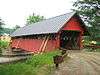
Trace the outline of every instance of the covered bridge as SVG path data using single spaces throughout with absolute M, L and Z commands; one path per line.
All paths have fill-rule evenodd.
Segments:
M 28 25 L 18 29 L 14 32 L 11 34 L 12 40 L 11 46 L 12 48 L 16 48 L 27 51 L 31 51 L 36 53 L 39 52 L 43 52 L 50 51 L 54 50 L 58 48 L 64 48 L 69 50 L 73 50 L 80 49 L 83 47 L 82 44 L 82 36 L 86 34 L 87 32 L 86 26 L 85 25 L 79 16 L 76 12 L 70 12 L 72 13 L 67 13 L 62 15 L 47 19 L 40 22 L 35 23 L 31 25 Z

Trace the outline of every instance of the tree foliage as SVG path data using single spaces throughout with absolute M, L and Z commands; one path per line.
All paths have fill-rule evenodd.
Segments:
M 4 28 L 2 27 L 4 24 L 4 23 L 0 17 L 0 29 Z
M 4 23 L 0 17 L 0 34 L 2 34 L 3 27 Z
M 18 26 L 17 24 L 13 29 L 14 30 L 15 30 L 21 27 L 19 25 Z
M 38 22 L 44 20 L 44 16 L 37 15 L 33 13 L 33 15 L 30 15 L 27 19 L 27 25 L 31 25 L 30 24 Z
M 95 30 L 98 29 L 96 30 L 100 30 L 100 0 L 78 0 L 72 5 L 77 8 L 73 10 L 76 11 L 81 15 L 81 16 L 85 22 L 87 22 L 88 25 L 92 25 L 91 26 L 92 30 L 91 28 L 92 32 L 92 36 L 95 36 L 96 35 L 95 31 L 96 32 Z

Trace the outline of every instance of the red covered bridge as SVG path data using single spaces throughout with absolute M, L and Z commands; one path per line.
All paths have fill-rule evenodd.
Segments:
M 74 12 L 70 12 L 72 13 L 69 13 L 62 15 L 47 19 L 40 22 L 35 23 L 31 25 L 25 26 L 16 30 L 16 31 L 11 34 L 12 40 L 11 47 L 13 48 L 17 48 L 23 50 L 35 52 L 38 53 L 36 52 L 41 52 L 54 50 L 58 48 L 63 48 L 71 50 L 80 49 L 82 48 L 82 36 L 86 34 L 87 32 L 86 27 L 81 19 L 78 15 L 78 14 Z

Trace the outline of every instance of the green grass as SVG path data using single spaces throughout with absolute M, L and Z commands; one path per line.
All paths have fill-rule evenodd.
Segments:
M 51 68 L 53 64 L 53 56 L 57 54 L 61 54 L 60 53 L 59 51 L 52 51 L 54 52 L 50 52 L 37 55 L 33 56 L 29 59 L 23 62 L 19 62 L 10 64 L 6 64 L 0 65 L 0 75 L 49 75 L 50 74 L 52 69 Z
M 84 49 L 88 52 L 100 52 L 100 51 L 99 47 L 98 49 L 86 48 Z

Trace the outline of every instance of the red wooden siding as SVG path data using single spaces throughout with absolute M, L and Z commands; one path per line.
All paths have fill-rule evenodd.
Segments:
M 37 52 L 41 52 L 41 50 L 39 51 L 41 45 L 43 41 L 42 39 L 13 39 L 12 42 L 11 47 L 18 48 L 20 48 L 27 51 L 31 51 L 37 53 Z M 57 46 L 57 41 L 55 40 L 49 40 L 47 43 L 46 47 L 45 48 L 46 51 L 50 51 L 55 49 L 59 46 Z
M 78 18 L 72 17 L 74 18 L 71 18 L 69 22 L 65 24 L 65 25 L 62 30 L 70 30 L 79 31 L 83 32 L 84 31 L 79 22 L 77 19 Z
M 57 48 L 57 44 L 56 40 L 49 40 L 45 49 L 46 51 L 49 50 L 47 51 L 53 50 Z

